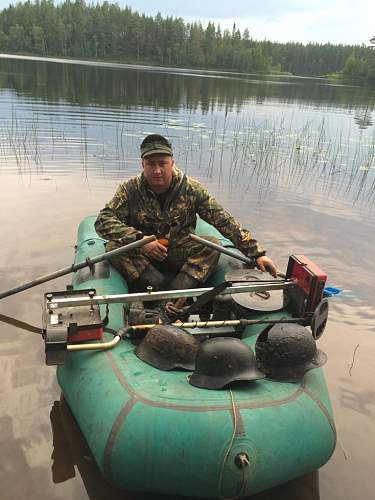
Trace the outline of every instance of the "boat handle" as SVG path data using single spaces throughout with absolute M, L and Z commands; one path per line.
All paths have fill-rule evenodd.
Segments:
M 118 335 L 116 335 L 111 341 L 99 343 L 87 344 L 73 344 L 67 345 L 67 350 L 70 351 L 94 350 L 107 350 L 112 348 L 118 344 L 122 337 Z

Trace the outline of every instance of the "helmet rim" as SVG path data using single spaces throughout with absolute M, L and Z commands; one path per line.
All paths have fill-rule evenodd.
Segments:
M 249 371 L 245 373 L 241 374 L 229 379 L 227 375 L 220 377 L 194 373 L 189 377 L 189 383 L 197 387 L 207 389 L 220 389 L 233 382 L 242 381 L 254 381 L 266 378 L 266 374 L 261 371 L 257 369 L 251 370 L 249 368 Z
M 328 358 L 326 354 L 321 349 L 317 349 L 315 356 L 309 361 L 291 367 L 287 366 L 264 365 L 261 361 L 258 360 L 258 364 L 261 370 L 265 373 L 267 378 L 274 380 L 278 380 L 286 382 L 296 382 L 300 380 L 306 373 L 314 369 L 318 368 L 322 366 L 326 363 Z

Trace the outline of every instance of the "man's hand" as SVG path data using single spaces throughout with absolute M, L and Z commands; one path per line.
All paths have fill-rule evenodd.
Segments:
M 167 256 L 167 252 L 168 252 L 167 248 L 156 240 L 151 242 L 147 244 L 142 247 L 143 251 L 149 258 L 154 259 L 160 261 L 164 261 Z
M 258 267 L 262 272 L 266 272 L 267 270 L 275 279 L 277 276 L 277 270 L 273 262 L 269 257 L 265 256 L 261 256 L 256 259 L 256 262 Z

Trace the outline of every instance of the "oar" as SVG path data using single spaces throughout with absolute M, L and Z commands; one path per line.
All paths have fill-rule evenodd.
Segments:
M 208 247 L 212 248 L 220 252 L 237 259 L 253 267 L 256 265 L 255 260 L 247 257 L 242 254 L 239 254 L 224 247 L 215 243 L 200 237 L 194 234 L 190 233 L 189 237 L 193 240 Z
M 0 321 L 26 331 L 34 333 L 42 334 L 43 332 L 42 328 L 37 327 L 28 323 L 24 322 L 12 317 L 1 314 L 0 315 Z
M 206 246 L 214 249 L 218 251 L 241 261 L 253 267 L 256 265 L 255 259 L 249 258 L 243 255 L 230 250 L 222 246 L 200 237 L 194 234 L 190 233 L 189 235 L 191 239 Z M 341 293 L 343 289 L 336 287 L 330 286 L 326 286 L 324 290 L 324 297 L 331 297 Z M 277 276 L 281 278 L 285 279 L 286 277 L 285 273 L 277 272 Z
M 0 300 L 11 295 L 16 294 L 23 291 L 54 279 L 79 270 L 86 267 L 91 267 L 97 263 L 108 259 L 143 246 L 157 239 L 155 236 L 147 236 L 137 241 L 133 242 L 111 251 L 92 258 L 86 258 L 86 260 L 80 263 L 72 265 L 49 274 L 37 278 L 29 282 L 24 284 L 0 293 Z
M 200 237 L 194 234 L 190 233 L 189 236 L 191 239 L 206 246 L 216 250 L 222 253 L 241 261 L 247 264 L 253 268 L 256 266 L 256 260 L 253 258 L 249 258 L 243 255 L 228 249 L 222 246 Z M 281 278 L 286 278 L 285 274 L 277 271 L 277 276 Z

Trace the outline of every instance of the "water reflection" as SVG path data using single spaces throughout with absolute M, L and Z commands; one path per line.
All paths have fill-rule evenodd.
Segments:
M 342 386 L 341 391 L 341 404 L 346 407 L 351 409 L 364 415 L 370 417 L 373 413 L 375 406 L 375 391 L 370 389 L 358 390 L 358 388 L 352 389 L 348 387 Z M 345 380 L 343 382 L 345 385 Z
M 42 61 L 0 58 L 0 88 L 12 89 L 18 96 L 27 96 L 52 103 L 65 102 L 81 106 L 96 104 L 107 107 L 117 106 L 131 108 L 135 104 L 140 107 L 151 107 L 156 110 L 161 108 L 168 110 L 184 108 L 205 113 L 219 106 L 227 112 L 240 112 L 243 105 L 252 100 L 258 103 L 277 101 L 292 104 L 317 104 L 322 107 L 350 108 L 369 101 L 369 89 L 363 88 L 332 84 L 317 79 L 281 77 L 250 77 L 246 75 L 230 74 L 189 72 L 153 68 L 148 70 L 131 67 L 124 69 L 117 65 L 111 66 L 68 64 L 58 64 L 47 60 Z M 374 106 L 374 95 L 372 92 L 372 101 L 371 110 Z
M 375 197 L 375 153 L 373 135 L 369 133 L 374 102 L 368 89 L 328 85 L 318 80 L 296 79 L 252 80 L 245 76 L 232 75 L 192 74 L 154 70 L 107 68 L 74 64 L 62 64 L 40 61 L 0 59 L 0 100 L 3 115 L 0 127 L 0 169 L 16 172 L 20 175 L 42 175 L 46 178 L 52 173 L 68 174 L 79 171 L 87 178 L 91 175 L 113 177 L 122 172 L 126 177 L 138 171 L 139 141 L 148 133 L 159 132 L 172 138 L 179 165 L 190 175 L 216 179 L 231 190 L 245 192 L 256 184 L 262 197 L 285 191 L 310 192 L 310 199 L 323 193 L 325 199 L 345 199 L 352 203 L 373 205 Z M 354 129 L 354 122 L 360 127 L 360 133 Z
M 374 96 L 368 89 L 328 86 L 319 81 L 258 80 L 253 77 L 183 74 L 158 71 L 74 66 L 20 61 L 16 63 L 0 61 L 0 197 L 2 204 L 0 223 L 3 233 L 0 276 L 3 290 L 72 263 L 77 226 L 84 216 L 96 213 L 112 195 L 119 182 L 139 172 L 139 142 L 148 131 L 170 135 L 175 146 L 178 166 L 203 182 L 224 205 L 269 248 L 269 253 L 282 269 L 291 253 L 306 254 L 328 272 L 330 284 L 345 289 L 341 296 L 331 300 L 329 326 L 319 345 L 330 357 L 325 369 L 338 429 L 339 445 L 331 461 L 320 471 L 320 488 L 324 499 L 335 500 L 373 498 L 374 428 L 373 383 L 375 372 L 373 247 L 375 243 L 373 200 L 375 188 L 373 113 Z M 80 499 L 102 494 L 102 498 L 125 498 L 105 484 L 86 450 L 66 451 L 65 472 L 53 472 L 55 480 L 71 476 L 73 459 L 76 477 L 54 484 L 51 471 L 52 437 L 49 421 L 50 410 L 59 393 L 53 368 L 44 366 L 43 345 L 37 332 L 41 317 L 41 298 L 44 292 L 66 288 L 67 279 L 0 301 L 0 352 L 2 375 L 0 382 L 0 435 L 3 459 L 0 463 L 1 499 L 12 500 L 17 497 L 41 499 L 63 498 Z M 316 476 L 258 495 L 256 500 L 318 498 Z M 355 348 L 359 344 L 353 367 L 349 374 Z
M 0 170 L 14 172 L 21 176 L 40 175 L 42 180 L 51 180 L 50 174 L 69 174 L 79 171 L 87 179 L 91 176 L 115 177 L 135 175 L 139 170 L 139 144 L 148 132 L 160 132 L 172 138 L 177 162 L 187 174 L 208 179 L 216 179 L 218 183 L 233 191 L 247 192 L 257 186 L 260 195 L 269 196 L 275 191 L 301 193 L 312 201 L 324 193 L 325 202 L 340 199 L 354 203 L 372 206 L 375 196 L 375 148 L 372 138 L 361 135 L 353 138 L 348 131 L 340 130 L 333 136 L 325 118 L 320 122 L 306 122 L 302 128 L 282 118 L 260 124 L 254 118 L 230 116 L 221 121 L 215 116 L 210 123 L 199 122 L 197 117 L 190 122 L 183 118 L 165 117 L 148 129 L 135 123 L 126 123 L 122 114 L 104 125 L 99 110 L 95 113 L 83 111 L 78 123 L 65 124 L 70 111 L 64 108 L 55 111 L 52 122 L 52 110 L 46 110 L 46 118 L 38 110 L 25 115 L 18 111 L 3 120 L 0 126 Z
M 31 472 L 27 452 L 27 441 L 17 437 L 12 416 L 8 415 L 3 415 L 0 419 L 0 436 L 6 436 L 7 440 L 2 440 L 1 452 L 2 456 L 0 470 L 1 499 L 10 500 L 16 498 L 28 498 L 29 492 L 33 489 L 42 492 L 43 488 L 47 486 L 48 481 L 43 473 L 43 467 L 35 466 Z M 37 487 L 35 478 L 38 478 L 39 484 Z
M 360 108 L 356 111 L 355 115 L 355 119 L 354 117 L 356 123 L 360 129 L 365 129 L 372 126 L 373 124 L 372 113 L 372 109 L 366 108 L 362 109 Z

